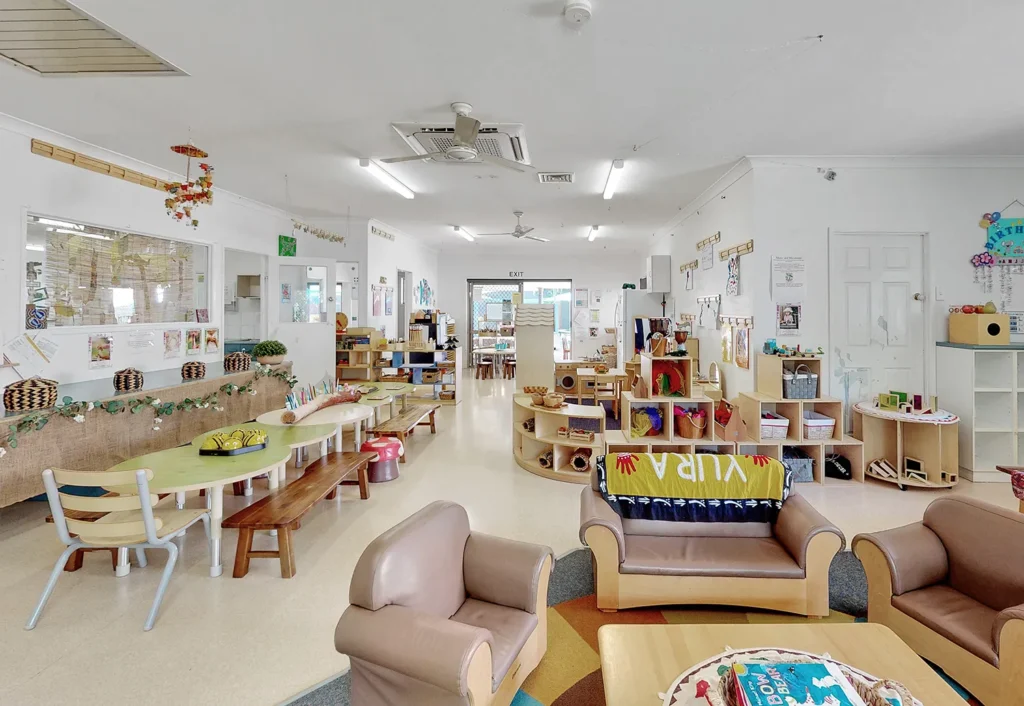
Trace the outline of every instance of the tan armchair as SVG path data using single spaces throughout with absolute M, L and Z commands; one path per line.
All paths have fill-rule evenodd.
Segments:
M 793 493 L 784 503 L 776 523 L 693 523 L 622 519 L 596 490 L 589 486 L 582 492 L 580 538 L 594 554 L 597 607 L 605 611 L 653 605 L 702 604 L 756 607 L 813 616 L 829 615 L 828 572 L 832 559 L 845 543 L 842 532 L 814 510 L 804 498 Z
M 943 497 L 930 503 L 922 522 L 877 533 L 857 535 L 852 548 L 865 567 L 869 590 L 868 620 L 888 626 L 925 659 L 935 663 L 987 706 L 1024 706 L 1024 515 L 969 498 Z
M 537 667 L 547 648 L 547 591 L 552 562 L 551 548 L 471 532 L 465 510 L 452 502 L 434 502 L 375 539 L 360 556 L 350 585 L 350 606 L 341 617 L 335 632 L 336 650 L 351 657 L 352 703 L 361 706 L 388 706 L 393 704 L 507 706 L 527 676 Z

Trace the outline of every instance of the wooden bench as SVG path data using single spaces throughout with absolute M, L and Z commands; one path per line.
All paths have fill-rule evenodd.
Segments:
M 416 426 L 429 426 L 432 434 L 436 434 L 435 415 L 441 404 L 428 404 L 424 405 L 410 405 L 398 415 L 375 427 L 371 432 L 379 436 L 395 436 L 402 442 L 404 450 L 406 436 L 412 433 Z M 399 460 L 401 464 L 405 463 L 406 455 L 404 451 Z
M 235 579 L 247 575 L 250 558 L 279 558 L 282 578 L 291 578 L 296 572 L 291 532 L 299 528 L 301 518 L 321 499 L 335 497 L 338 485 L 348 482 L 351 475 L 357 474 L 362 498 L 368 498 L 367 464 L 377 456 L 371 453 L 336 453 L 330 453 L 311 464 L 303 475 L 258 501 L 236 513 L 222 522 L 222 528 L 238 528 L 239 534 L 233 573 Z M 256 530 L 277 530 L 278 550 L 253 551 L 252 544 Z

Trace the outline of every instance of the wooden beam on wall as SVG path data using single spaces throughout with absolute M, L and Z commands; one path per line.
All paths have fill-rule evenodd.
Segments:
M 31 142 L 31 153 L 136 184 L 166 193 L 166 181 L 155 177 L 121 167 L 121 166 L 93 158 L 34 138 Z

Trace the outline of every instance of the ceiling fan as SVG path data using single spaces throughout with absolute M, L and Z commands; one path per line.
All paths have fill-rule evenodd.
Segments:
M 532 166 L 479 151 L 475 145 L 481 122 L 468 116 L 472 109 L 472 105 L 464 102 L 451 103 L 451 108 L 455 115 L 455 128 L 452 138 L 452 145 L 444 151 L 401 157 L 380 159 L 384 163 L 397 163 L 409 161 L 420 161 L 440 157 L 459 162 L 469 162 L 478 160 L 499 165 L 522 173 L 529 169 L 534 170 Z
M 517 220 L 517 224 L 512 232 L 478 234 L 484 236 L 510 235 L 518 239 L 524 238 L 541 242 L 550 242 L 549 239 L 529 235 L 535 228 L 528 226 L 522 226 L 520 220 L 524 212 L 516 210 L 513 213 Z

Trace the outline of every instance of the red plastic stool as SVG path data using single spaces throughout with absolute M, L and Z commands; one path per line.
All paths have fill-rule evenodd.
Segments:
M 361 447 L 361 451 L 365 453 L 374 453 L 378 454 L 378 460 L 369 462 L 368 467 L 369 482 L 377 483 L 390 481 L 399 477 L 398 459 L 404 454 L 403 444 L 398 439 L 389 437 L 382 437 L 364 442 Z

